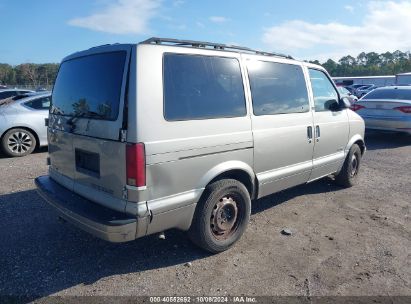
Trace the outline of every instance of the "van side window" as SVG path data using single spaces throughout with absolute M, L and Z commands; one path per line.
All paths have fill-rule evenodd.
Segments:
M 239 61 L 233 58 L 216 57 L 196 55 L 172 54 L 164 54 L 164 73 L 163 77 L 164 87 L 164 116 L 166 120 L 181 120 L 204 119 L 228 117 L 238 117 L 246 115 L 246 108 L 243 81 L 240 68 Z
M 331 82 L 324 72 L 314 69 L 309 69 L 309 72 L 313 94 L 315 106 L 315 112 L 324 111 L 330 111 L 329 107 L 336 101 L 338 102 L 338 94 Z
M 254 115 L 265 115 L 308 112 L 309 108 L 308 93 L 302 68 L 297 65 L 261 61 L 249 60 L 247 64 L 252 96 L 253 109 Z

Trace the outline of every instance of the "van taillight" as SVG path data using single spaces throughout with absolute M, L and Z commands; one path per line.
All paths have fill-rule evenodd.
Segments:
M 126 164 L 127 184 L 128 186 L 142 187 L 146 186 L 146 175 L 145 152 L 145 148 L 143 143 L 139 143 L 135 144 L 127 144 L 126 149 Z

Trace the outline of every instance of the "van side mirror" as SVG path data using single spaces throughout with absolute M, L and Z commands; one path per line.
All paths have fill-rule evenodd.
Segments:
M 341 106 L 345 108 L 350 108 L 351 106 L 351 104 L 350 99 L 346 97 L 342 97 L 341 100 Z
M 328 109 L 332 111 L 337 111 L 341 110 L 341 107 L 339 103 L 336 99 L 329 99 L 331 100 L 327 100 L 324 105 L 326 109 Z

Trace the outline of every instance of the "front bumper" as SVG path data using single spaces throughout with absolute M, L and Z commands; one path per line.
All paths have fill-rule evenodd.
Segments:
M 136 239 L 137 219 L 130 216 L 124 213 L 118 212 L 92 202 L 78 195 L 57 183 L 48 176 L 41 176 L 35 179 L 35 183 L 39 194 L 58 212 L 59 216 L 83 230 L 95 236 L 110 242 L 126 242 Z

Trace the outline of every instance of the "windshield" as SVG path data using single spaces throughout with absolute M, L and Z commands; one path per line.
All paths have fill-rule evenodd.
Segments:
M 378 89 L 373 91 L 366 95 L 363 99 L 387 99 L 406 100 L 411 100 L 411 90 L 409 89 L 399 89 L 391 88 L 389 89 Z
M 88 118 L 111 120 L 116 120 L 118 116 L 121 91 L 126 54 L 125 50 L 116 52 L 104 53 L 71 59 L 62 63 L 57 77 L 53 92 L 52 100 L 51 113 L 67 116 L 74 116 Z

